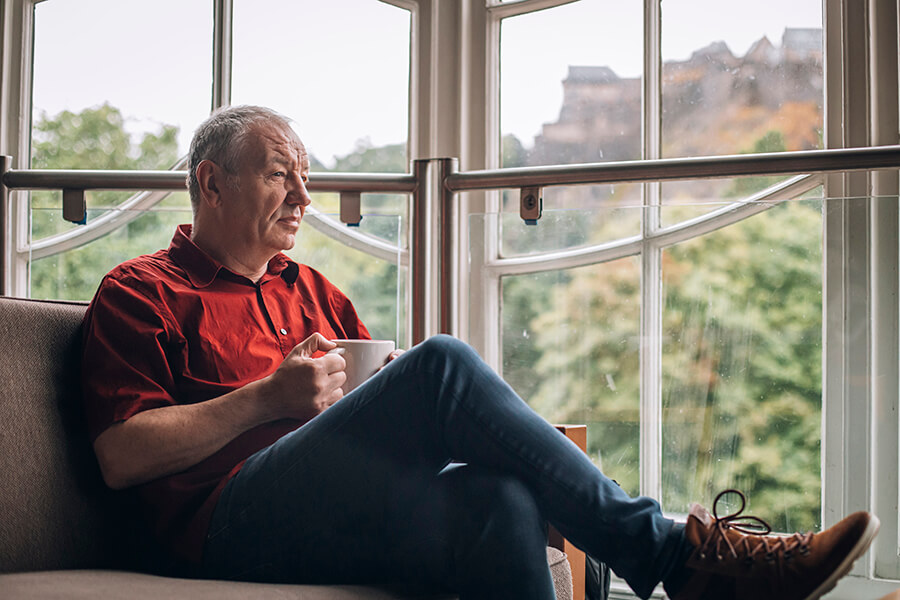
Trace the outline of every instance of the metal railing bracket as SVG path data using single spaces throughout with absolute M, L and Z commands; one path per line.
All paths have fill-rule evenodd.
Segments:
M 524 187 L 520 189 L 520 216 L 524 221 L 526 225 L 536 225 L 542 214 L 542 187 Z
M 68 189 L 63 189 L 63 218 L 68 221 L 73 223 L 82 225 L 86 224 L 87 211 L 86 206 L 85 193 L 84 189 Z
M 359 226 L 362 219 L 361 212 L 361 193 L 357 191 L 344 191 L 340 193 L 340 221 L 349 226 Z

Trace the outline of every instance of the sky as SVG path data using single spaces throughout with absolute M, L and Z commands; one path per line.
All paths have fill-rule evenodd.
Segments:
M 232 103 L 266 104 L 290 117 L 312 153 L 327 164 L 365 140 L 373 145 L 403 142 L 407 139 L 410 12 L 373 0 L 234 0 L 234 51 Z M 35 110 L 53 115 L 63 110 L 76 111 L 107 102 L 121 109 L 133 131 L 155 130 L 162 122 L 180 127 L 179 145 L 185 153 L 192 130 L 210 111 L 212 47 L 212 0 L 46 0 L 36 6 L 35 54 L 33 95 Z M 642 7 L 638 0 L 582 0 L 574 3 L 505 20 L 501 29 L 501 118 L 503 133 L 513 133 L 528 145 L 543 123 L 556 120 L 562 99 L 562 83 L 569 65 L 604 65 L 624 77 L 639 77 L 642 67 Z M 663 0 L 663 60 L 685 60 L 693 51 L 715 41 L 723 40 L 739 56 L 764 35 L 779 46 L 784 27 L 821 27 L 821 0 Z

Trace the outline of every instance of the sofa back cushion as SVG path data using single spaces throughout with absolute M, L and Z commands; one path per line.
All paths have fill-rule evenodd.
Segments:
M 79 376 L 81 319 L 86 308 L 84 304 L 26 300 L 0 297 L 0 509 L 0 572 L 98 567 L 127 567 L 135 563 L 125 539 L 133 534 L 126 525 L 124 500 L 104 485 L 83 424 Z

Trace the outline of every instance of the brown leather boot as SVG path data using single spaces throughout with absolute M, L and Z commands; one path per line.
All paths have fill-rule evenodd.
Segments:
M 673 596 L 672 600 L 814 600 L 835 587 L 838 580 L 849 572 L 855 560 L 866 551 L 878 531 L 878 518 L 867 512 L 855 512 L 824 532 L 786 535 L 771 534 L 771 527 L 759 517 L 741 515 L 747 500 L 738 490 L 726 490 L 718 495 L 713 505 L 714 515 L 697 504 L 692 506 L 685 530 L 686 539 L 696 548 L 684 566 L 694 572 L 683 587 Z M 735 512 L 722 518 L 717 515 L 716 506 L 724 494 L 735 493 L 741 498 L 741 507 Z

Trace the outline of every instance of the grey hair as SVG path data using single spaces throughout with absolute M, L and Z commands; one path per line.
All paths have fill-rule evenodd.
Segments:
M 200 187 L 196 172 L 197 166 L 204 160 L 210 160 L 226 171 L 229 175 L 228 185 L 237 186 L 236 175 L 247 135 L 251 130 L 260 125 L 276 124 L 290 129 L 290 122 L 287 118 L 275 111 L 264 107 L 248 105 L 240 105 L 219 109 L 198 126 L 192 139 L 188 159 L 187 185 L 193 210 L 196 211 L 200 201 Z

